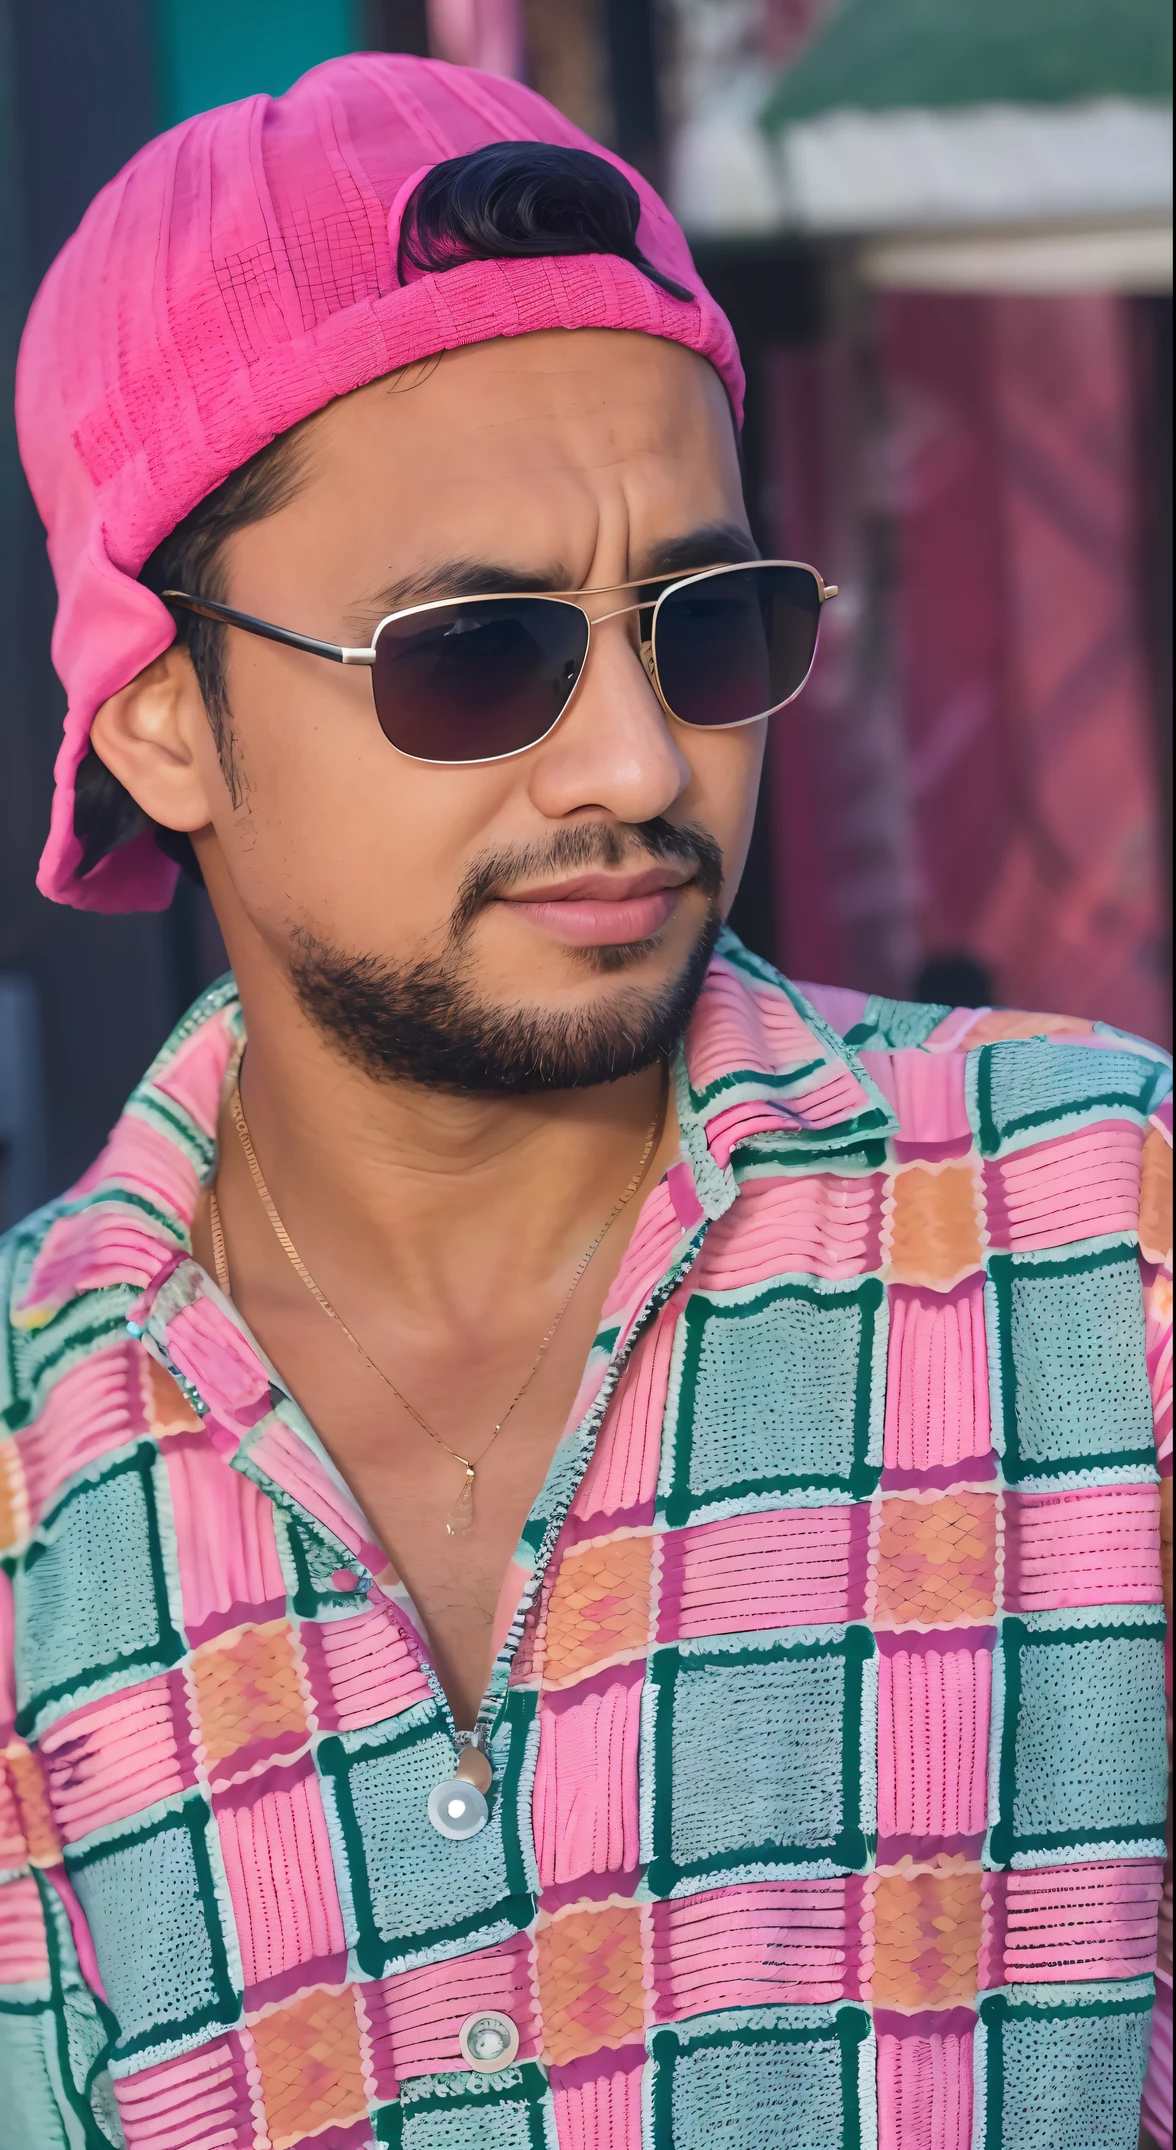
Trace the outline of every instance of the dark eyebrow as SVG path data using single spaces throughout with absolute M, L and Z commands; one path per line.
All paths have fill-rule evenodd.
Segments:
M 421 568 L 414 573 L 384 587 L 358 603 L 349 614 L 349 622 L 369 635 L 380 620 L 399 610 L 449 597 L 458 597 L 545 592 L 566 586 L 569 573 L 563 563 L 553 562 L 548 570 L 532 572 L 490 561 L 456 558 Z
M 566 564 L 553 560 L 545 570 L 529 571 L 497 562 L 459 557 L 425 567 L 378 590 L 352 608 L 346 624 L 351 632 L 369 635 L 381 619 L 408 607 L 450 597 L 559 592 L 574 588 Z M 652 548 L 640 561 L 640 581 L 655 581 L 709 565 L 732 563 L 759 557 L 751 536 L 734 524 L 718 523 L 700 528 Z
M 652 581 L 687 573 L 710 565 L 731 564 L 759 558 L 758 548 L 748 533 L 735 524 L 723 522 L 702 527 L 652 548 L 641 560 L 642 579 Z

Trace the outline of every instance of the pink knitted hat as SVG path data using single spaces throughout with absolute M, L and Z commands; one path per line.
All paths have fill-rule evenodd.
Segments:
M 28 317 L 17 372 L 17 422 L 22 460 L 45 527 L 59 596 L 52 655 L 69 697 L 49 836 L 37 878 L 43 894 L 74 906 L 112 912 L 166 907 L 177 875 L 146 829 L 77 881 L 81 848 L 73 832 L 74 783 L 96 709 L 175 639 L 171 614 L 134 578 L 153 550 L 200 500 L 272 438 L 344 393 L 434 351 L 558 326 L 631 328 L 680 342 L 710 359 L 740 410 L 743 378 L 730 325 L 699 284 L 683 235 L 656 193 L 615 156 L 642 200 L 638 245 L 656 267 L 697 294 L 689 303 L 667 296 L 632 264 L 608 255 L 479 261 L 398 284 L 395 267 L 400 216 L 411 191 L 432 165 L 498 141 L 538 140 L 608 155 L 535 93 L 512 81 L 405 55 L 358 54 L 321 64 L 278 100 L 259 96 L 193 117 L 147 145 L 99 195 L 47 274 Z

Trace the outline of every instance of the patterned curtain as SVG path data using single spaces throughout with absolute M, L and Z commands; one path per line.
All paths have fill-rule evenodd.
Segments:
M 438 58 L 518 79 L 523 76 L 523 15 L 521 0 L 427 0 L 430 51 Z
M 771 400 L 778 537 L 850 589 L 829 610 L 830 643 L 812 710 L 777 749 L 771 777 L 784 946 L 791 968 L 843 982 L 907 989 L 924 957 L 966 952 L 988 969 L 998 1002 L 1098 1017 L 1162 1040 L 1171 1027 L 1164 961 L 1156 714 L 1138 600 L 1140 564 L 1132 355 L 1127 303 L 1113 296 L 1029 297 L 886 293 L 867 337 L 777 360 Z

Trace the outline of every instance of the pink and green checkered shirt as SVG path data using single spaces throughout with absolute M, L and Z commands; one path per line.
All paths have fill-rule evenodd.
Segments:
M 725 935 L 675 1071 L 683 1155 L 650 1194 L 604 1312 L 578 1399 L 508 1575 L 482 1726 L 494 1771 L 486 1826 L 457 1841 L 430 1825 L 428 1793 L 455 1768 L 455 1729 L 425 1646 L 366 1521 L 232 1307 L 190 1255 L 189 1221 L 214 1164 L 217 1100 L 242 1021 L 231 979 L 213 988 L 176 1030 L 84 1180 L 4 1242 L 6 1333 L 0 1399 L 0 2146 L 17 2150 L 1134 2150 L 1148 2053 L 1166 1807 L 1160 1475 L 1170 1471 L 1169 1070 L 1155 1049 L 1094 1024 L 905 1004 L 789 985 Z M 518 2056 L 496 2071 L 470 2066 L 461 2029 L 479 2011 L 508 2019 Z M 1166 2041 L 1156 2032 L 1148 2112 L 1162 2135 Z

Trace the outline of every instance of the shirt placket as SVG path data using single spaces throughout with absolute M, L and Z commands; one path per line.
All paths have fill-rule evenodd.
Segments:
M 478 1788 L 478 1771 L 462 1759 L 471 1744 L 489 1761 L 495 1795 L 510 1798 L 532 1894 L 538 1886 L 531 1820 L 519 1795 L 523 1777 L 516 1758 L 520 1728 L 509 1723 L 511 1668 L 526 1621 L 557 1551 L 560 1535 L 622 1376 L 649 1324 L 688 1274 L 702 1245 L 709 1222 L 699 1206 L 662 1181 L 648 1199 L 674 1209 L 682 1229 L 660 1273 L 614 1323 L 605 1321 L 592 1349 L 608 1351 L 595 1392 L 577 1424 L 565 1434 L 528 1518 L 527 1531 L 539 1542 L 507 1636 L 498 1652 L 472 1735 L 459 1731 L 424 1637 L 377 1578 L 387 1563 L 361 1510 L 319 1451 L 319 1438 L 211 1280 L 190 1260 L 171 1265 L 154 1290 L 152 1306 L 128 1327 L 175 1380 L 225 1464 L 256 1483 L 286 1520 L 296 1571 L 291 1603 L 299 1620 L 340 1617 L 361 1599 L 374 1603 L 397 1628 L 430 1692 L 434 1722 L 446 1735 L 453 1761 L 452 1774 L 433 1789 L 442 1799 L 456 1785 L 483 1827 L 484 1815 L 468 1792 Z M 204 1315 L 232 1346 L 239 1365 L 243 1343 L 269 1404 L 250 1427 L 240 1427 L 240 1406 L 217 1392 L 215 1383 L 198 1371 L 179 1337 L 179 1315 L 199 1297 Z

